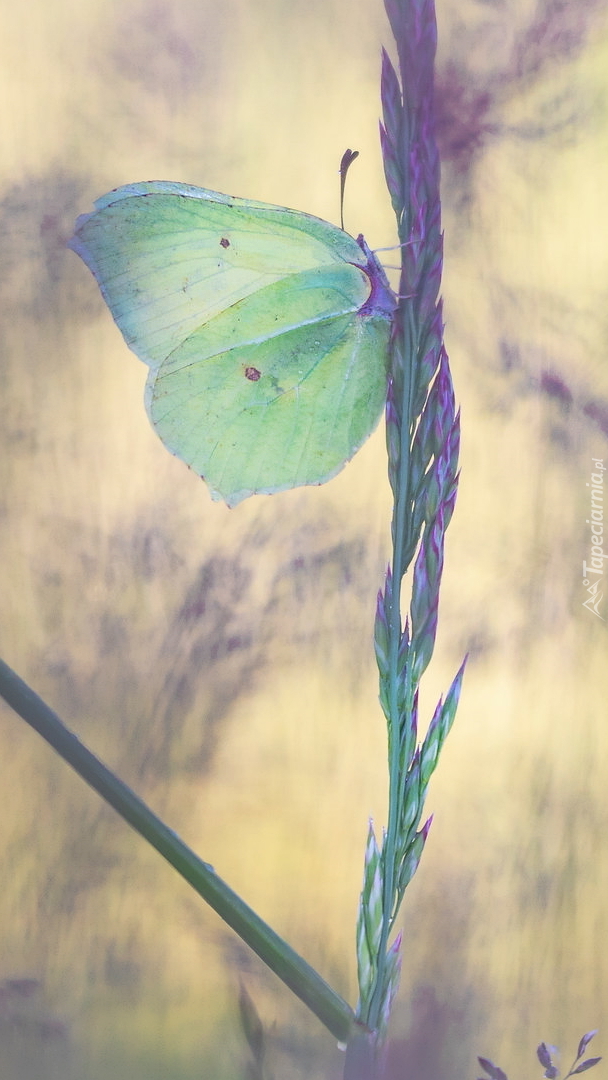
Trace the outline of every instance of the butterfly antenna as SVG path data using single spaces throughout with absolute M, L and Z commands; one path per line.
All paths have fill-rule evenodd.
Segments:
M 340 175 L 341 179 L 340 188 L 340 209 L 341 227 L 344 232 L 344 218 L 343 214 L 344 206 L 344 199 L 346 176 L 352 162 L 359 156 L 359 151 L 348 149 L 343 154 L 340 165 Z

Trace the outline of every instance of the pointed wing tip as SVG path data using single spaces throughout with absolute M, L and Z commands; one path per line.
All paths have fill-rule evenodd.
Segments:
M 92 212 L 78 216 L 74 226 L 74 233 L 66 243 L 66 247 L 76 253 L 85 263 L 89 268 L 91 267 L 90 252 L 88 247 L 82 237 L 82 233 L 85 227 L 93 215 Z

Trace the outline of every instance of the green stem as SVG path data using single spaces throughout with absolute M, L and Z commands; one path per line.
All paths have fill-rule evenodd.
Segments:
M 371 1030 L 378 1030 L 385 978 L 386 957 L 395 899 L 395 865 L 401 806 L 401 737 L 398 699 L 399 691 L 398 658 L 403 629 L 401 610 L 401 585 L 406 568 L 404 561 L 410 538 L 409 498 L 410 474 L 411 404 L 413 380 L 414 335 L 412 321 L 411 300 L 403 299 L 400 304 L 407 305 L 401 316 L 403 331 L 393 347 L 402 350 L 403 380 L 403 395 L 401 405 L 401 434 L 399 471 L 394 510 L 394 541 L 392 561 L 392 599 L 389 617 L 389 802 L 386 839 L 383 848 L 384 885 L 383 890 L 383 919 L 380 945 L 378 951 L 378 972 L 370 1007 L 368 1023 Z
M 146 805 L 134 792 L 85 747 L 45 703 L 10 667 L 0 660 L 0 693 L 11 707 L 44 738 L 77 773 L 92 787 L 145 839 L 156 849 L 221 917 L 307 1006 L 339 1041 L 348 1042 L 355 1016 L 349 1005 L 321 978 L 317 972 L 278 935 L 222 881 L 210 865 L 204 862 L 166 825 Z

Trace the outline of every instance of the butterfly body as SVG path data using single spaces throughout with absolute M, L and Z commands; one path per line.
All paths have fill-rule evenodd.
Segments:
M 394 299 L 380 266 L 364 242 L 311 215 L 181 184 L 154 181 L 120 188 L 97 201 L 94 212 L 79 218 L 71 245 L 95 275 L 102 293 L 128 345 L 149 367 L 144 402 L 153 425 L 166 446 L 206 480 L 212 495 L 234 505 L 250 494 L 283 490 L 303 484 L 321 483 L 337 473 L 376 426 L 385 400 L 388 344 Z

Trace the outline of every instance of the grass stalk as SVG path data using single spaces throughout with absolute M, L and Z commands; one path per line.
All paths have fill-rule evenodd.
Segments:
M 202 860 L 113 772 L 105 765 L 71 732 L 54 712 L 4 661 L 0 659 L 0 694 L 19 716 L 34 728 L 73 769 L 118 812 L 127 823 L 156 849 L 284 983 L 298 996 L 339 1041 L 348 1042 L 354 1018 L 352 1009 L 291 946 L 270 927 L 218 876 L 212 866 Z
M 393 495 L 392 558 L 377 605 L 375 639 L 380 681 L 380 700 L 387 720 L 389 801 L 387 829 L 379 847 L 370 825 L 357 930 L 359 986 L 358 1022 L 367 1029 L 369 1043 L 382 1043 L 400 974 L 400 938 L 390 941 L 405 889 L 416 871 L 432 819 L 420 826 L 427 786 L 455 714 L 463 672 L 462 666 L 445 698 L 438 704 L 422 744 L 416 743 L 419 681 L 431 658 L 435 641 L 445 533 L 453 511 L 457 486 L 459 424 L 447 355 L 444 348 L 441 303 L 438 297 L 442 264 L 441 210 L 439 195 L 439 162 L 433 127 L 433 87 L 436 28 L 433 0 L 384 0 L 397 48 L 398 70 L 384 51 L 381 84 L 383 117 L 380 129 L 385 175 L 396 218 L 401 254 L 399 296 L 393 324 L 386 413 L 388 472 Z M 405 574 L 413 566 L 410 613 L 403 619 L 402 590 Z

